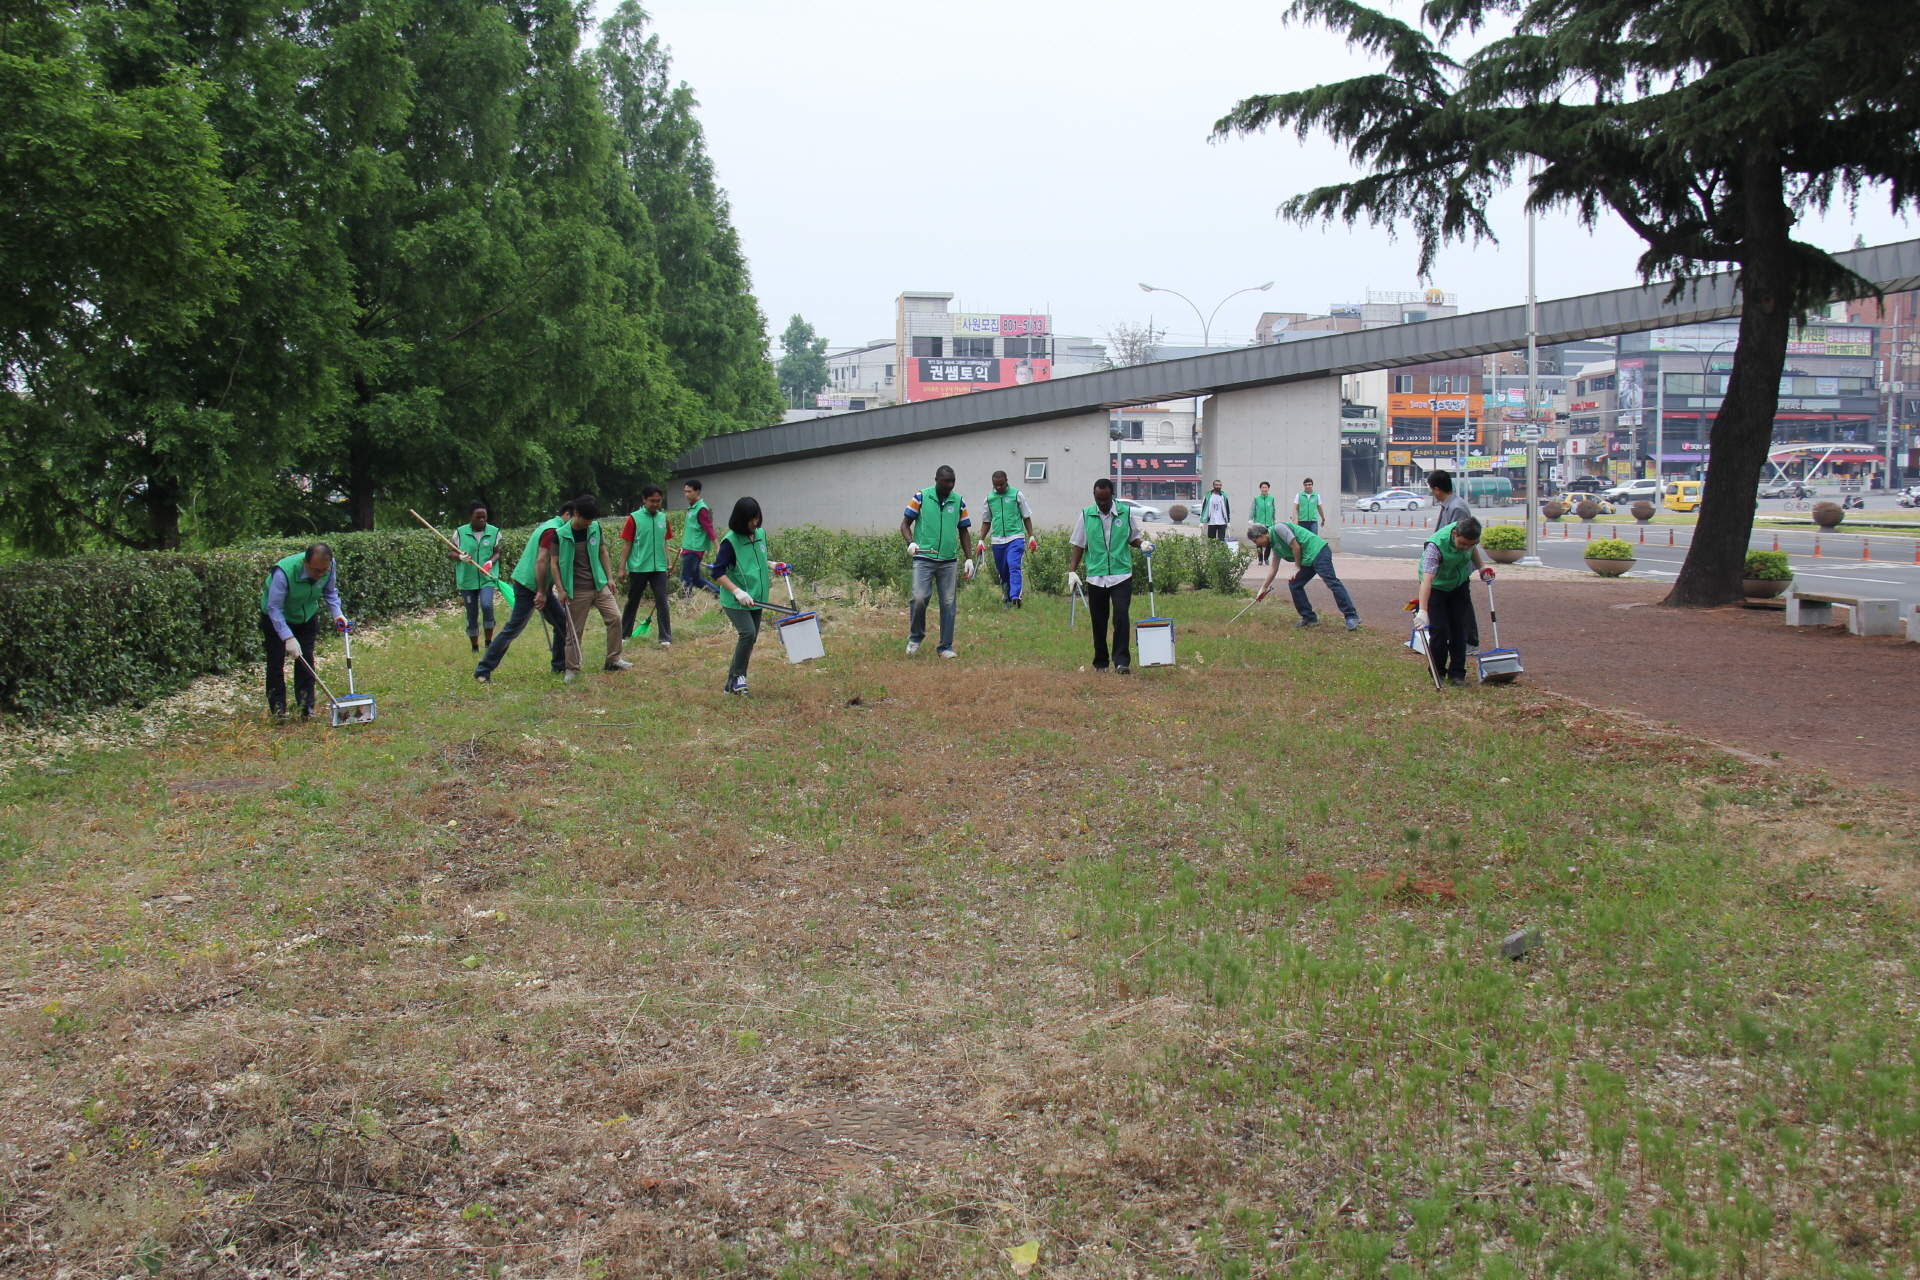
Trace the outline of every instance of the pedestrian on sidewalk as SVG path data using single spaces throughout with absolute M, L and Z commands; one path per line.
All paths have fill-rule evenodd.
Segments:
M 1321 524 L 1321 499 L 1315 489 L 1314 482 L 1310 477 L 1303 481 L 1302 490 L 1296 494 L 1294 501 L 1294 523 L 1310 532 L 1317 534 Z
M 543 538 L 571 518 L 575 509 L 575 501 L 569 500 L 561 505 L 559 516 L 542 523 L 530 535 L 510 579 L 515 586 L 513 610 L 505 626 L 487 647 L 473 674 L 476 681 L 489 684 L 492 672 L 497 669 L 511 646 L 538 610 L 548 625 L 551 669 L 554 674 L 565 673 L 567 618 L 558 600 L 545 593 L 545 584 L 552 579 L 551 553 L 543 548 Z
M 543 547 L 550 547 L 555 566 L 552 589 L 570 615 L 566 652 L 566 679 L 572 680 L 581 669 L 584 627 L 590 615 L 598 613 L 606 628 L 605 671 L 627 670 L 633 665 L 622 657 L 624 637 L 621 631 L 621 611 L 610 585 L 613 575 L 610 557 L 600 526 L 601 507 L 596 496 L 588 494 L 576 498 L 573 517 L 541 535 Z
M 697 479 L 684 481 L 683 490 L 688 506 L 681 536 L 680 580 L 684 598 L 691 598 L 696 589 L 704 589 L 719 595 L 719 589 L 702 574 L 702 557 L 718 543 L 710 509 L 702 497 L 703 483 Z
M 1132 551 L 1136 546 L 1149 555 L 1153 547 L 1136 528 L 1131 506 L 1114 501 L 1113 481 L 1102 476 L 1093 483 L 1093 501 L 1070 531 L 1070 563 L 1067 577 L 1069 592 L 1081 583 L 1079 572 L 1084 559 L 1087 570 L 1084 589 L 1088 601 L 1093 633 L 1093 669 L 1097 674 L 1109 670 L 1109 657 L 1115 674 L 1130 674 L 1130 609 L 1132 586 Z M 1111 615 L 1112 641 L 1109 647 L 1107 628 Z
M 1231 520 L 1229 500 L 1223 489 L 1221 479 L 1212 480 L 1212 490 L 1202 498 L 1202 521 L 1206 528 L 1206 538 L 1225 541 L 1227 528 Z
M 753 497 L 738 498 L 729 519 L 729 532 L 722 537 L 713 567 L 714 578 L 720 590 L 720 602 L 737 636 L 723 691 L 736 696 L 748 696 L 747 671 L 760 628 L 762 611 L 758 604 L 767 598 L 773 577 L 760 505 Z
M 1422 550 L 1415 628 L 1427 628 L 1428 657 L 1438 677 L 1455 686 L 1464 686 L 1469 635 L 1474 628 L 1475 618 L 1471 594 L 1471 578 L 1477 567 L 1483 581 L 1492 582 L 1495 571 L 1481 560 L 1478 544 L 1482 533 L 1481 523 L 1471 515 L 1436 530 Z
M 1271 493 L 1271 486 L 1269 482 L 1260 482 L 1259 494 L 1254 500 L 1252 510 L 1252 522 L 1270 527 L 1276 520 L 1276 503 Z M 1259 548 L 1257 554 L 1257 564 L 1266 565 L 1272 557 L 1271 546 Z
M 1348 632 L 1360 627 L 1359 615 L 1346 589 L 1336 575 L 1329 543 L 1318 534 L 1291 523 L 1282 522 L 1272 526 L 1248 525 L 1246 537 L 1257 546 L 1270 545 L 1279 558 L 1274 561 L 1257 595 L 1257 600 L 1266 598 L 1279 569 L 1280 560 L 1292 562 L 1299 566 L 1288 582 L 1291 598 L 1299 616 L 1298 627 L 1303 629 L 1318 625 L 1318 616 L 1305 592 L 1306 584 L 1317 576 L 1326 584 L 1343 616 Z
M 285 663 L 294 659 L 294 693 L 302 721 L 312 716 L 315 698 L 314 662 L 320 604 L 327 605 L 337 631 L 348 631 L 351 625 L 341 610 L 332 550 L 328 544 L 316 542 L 303 551 L 283 557 L 269 570 L 260 598 L 259 624 L 265 649 L 265 690 L 269 710 L 276 719 L 286 719 Z
M 657 618 L 659 645 L 664 648 L 671 647 L 672 639 L 670 604 L 671 588 L 669 569 L 670 555 L 667 545 L 673 535 L 664 507 L 664 492 L 658 484 L 647 484 L 641 489 L 642 507 L 629 515 L 621 535 L 626 548 L 627 598 L 621 621 L 622 635 L 631 638 L 643 593 L 651 589 Z
M 495 584 L 481 572 L 491 573 L 500 531 L 488 522 L 489 514 L 486 505 L 477 503 L 471 509 L 469 524 L 458 528 L 456 533 L 457 553 L 450 549 L 447 556 L 456 561 L 456 586 L 464 601 L 466 612 L 466 633 L 473 651 L 477 653 L 481 650 L 481 623 L 484 619 L 485 642 L 491 645 L 495 628 Z
M 958 656 L 954 647 L 958 577 L 962 572 L 969 581 L 974 575 L 970 530 L 971 520 L 964 499 L 954 491 L 955 473 L 949 465 L 937 468 L 933 485 L 913 495 L 906 507 L 900 529 L 913 565 L 909 639 L 905 651 L 910 655 L 917 653 L 925 637 L 927 608 L 936 588 L 939 594 L 940 638 L 937 651 L 944 659 Z
M 986 521 L 981 534 L 981 541 L 991 546 L 996 571 L 1002 586 L 1003 608 L 1020 608 L 1023 601 L 1023 563 L 1025 554 L 1037 549 L 1030 506 L 1021 491 L 1012 489 L 1006 471 L 995 471 L 992 476 L 992 489 L 987 498 Z

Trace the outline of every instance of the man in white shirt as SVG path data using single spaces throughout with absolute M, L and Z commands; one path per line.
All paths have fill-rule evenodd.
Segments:
M 1094 644 L 1093 667 L 1096 673 L 1108 671 L 1110 655 L 1115 674 L 1130 674 L 1130 620 L 1132 551 L 1136 546 L 1149 555 L 1153 544 L 1144 541 L 1133 520 L 1131 507 L 1114 501 L 1113 481 L 1103 477 L 1094 482 L 1094 504 L 1086 508 L 1070 529 L 1070 564 L 1067 578 L 1070 591 L 1081 584 L 1079 572 L 1084 560 L 1087 570 L 1085 588 L 1092 624 Z M 1112 641 L 1109 647 L 1107 627 L 1111 615 Z
M 1203 497 L 1201 506 L 1203 523 L 1206 527 L 1206 536 L 1211 539 L 1225 541 L 1227 526 L 1230 522 L 1230 503 L 1219 479 L 1214 479 L 1210 492 Z

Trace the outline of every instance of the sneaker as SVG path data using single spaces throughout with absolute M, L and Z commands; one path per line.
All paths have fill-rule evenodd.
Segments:
M 576 673 L 570 670 L 563 673 L 563 682 L 573 682 L 576 677 Z
M 1464 687 L 1468 685 L 1468 681 L 1462 676 L 1450 676 L 1446 678 L 1446 684 L 1451 687 Z
M 476 682 L 490 684 L 491 680 L 490 673 L 482 672 L 476 672 L 473 677 Z
M 1107 666 L 1095 664 L 1092 668 L 1093 674 L 1107 674 L 1109 670 Z
M 617 658 L 606 664 L 605 670 L 610 671 L 621 671 L 630 669 L 633 664 L 629 661 L 619 658 Z
M 742 697 L 749 696 L 748 684 L 744 677 L 740 677 L 724 690 L 729 694 Z
M 664 638 L 659 641 L 659 647 L 664 648 L 672 648 L 672 640 Z
M 952 648 L 944 648 L 937 651 L 940 658 L 952 659 L 957 657 L 957 651 Z
M 1130 667 L 1125 664 L 1117 664 L 1113 669 L 1115 674 L 1124 676 L 1130 674 Z
M 906 654 L 910 656 L 917 654 L 921 645 L 921 641 L 909 640 L 906 646 Z
M 1314 627 L 1319 625 L 1319 620 L 1315 617 L 1301 617 L 1296 624 L 1296 629 L 1305 629 Z
M 1361 624 L 1358 617 L 1350 617 L 1345 620 L 1345 629 L 1350 632 L 1359 629 Z

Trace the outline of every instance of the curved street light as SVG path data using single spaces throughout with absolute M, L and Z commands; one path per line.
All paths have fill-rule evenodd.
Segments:
M 1270 281 L 1260 286 L 1252 286 L 1237 290 L 1223 298 L 1210 315 L 1203 316 L 1197 305 L 1185 295 L 1173 290 L 1142 283 L 1137 286 L 1144 292 L 1167 292 L 1185 301 L 1193 308 L 1203 327 L 1203 350 L 1210 350 L 1210 330 L 1211 320 L 1217 317 L 1218 311 L 1228 301 L 1242 293 L 1249 292 L 1270 290 L 1276 282 Z

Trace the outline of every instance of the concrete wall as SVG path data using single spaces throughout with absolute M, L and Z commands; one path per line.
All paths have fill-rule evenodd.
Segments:
M 727 471 L 700 473 L 705 497 L 721 527 L 738 496 L 751 495 L 761 503 L 769 531 L 814 524 L 829 528 L 863 531 L 896 529 L 910 495 L 932 484 L 937 466 L 952 465 L 957 475 L 956 488 L 967 501 L 977 530 L 984 518 L 984 505 L 994 469 L 1007 471 L 1012 486 L 1026 493 L 1038 528 L 1064 528 L 1073 514 L 1091 503 L 1093 480 L 1110 473 L 1109 416 L 1105 411 L 1094 414 Z M 1026 461 L 1046 458 L 1049 472 L 1044 482 L 1025 481 Z M 670 486 L 673 507 L 685 507 L 678 482 Z
M 1340 470 L 1340 379 L 1330 377 L 1213 395 L 1204 402 L 1203 472 L 1200 478 L 1203 495 L 1218 477 L 1231 500 L 1234 520 L 1232 532 L 1236 538 L 1247 523 L 1260 481 L 1269 481 L 1282 518 L 1290 517 L 1292 500 L 1304 478 L 1313 478 L 1330 514 L 1338 508 Z M 1338 518 L 1330 518 L 1321 528 L 1321 534 L 1339 549 Z

